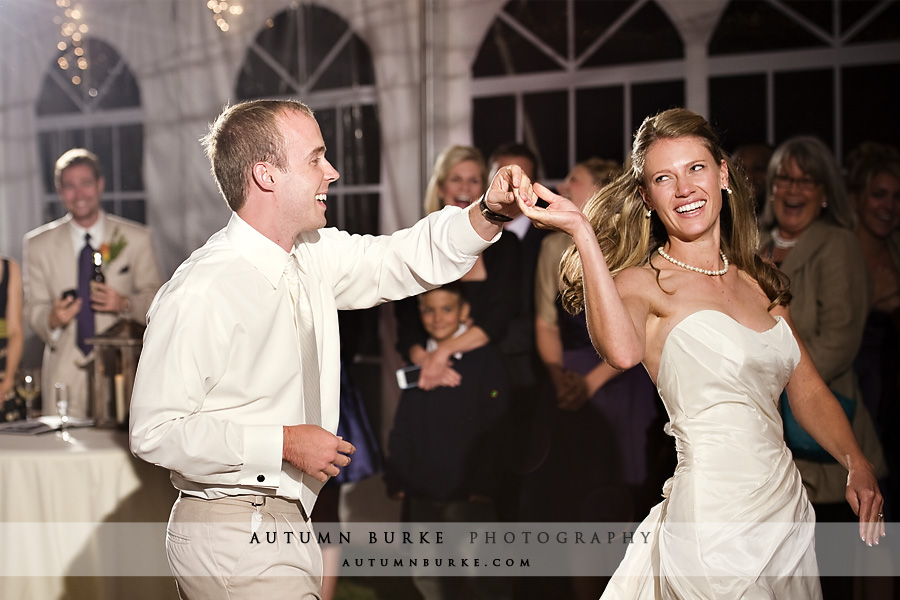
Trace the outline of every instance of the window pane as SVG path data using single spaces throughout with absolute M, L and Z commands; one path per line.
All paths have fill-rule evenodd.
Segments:
M 504 6 L 503 11 L 511 16 L 525 28 L 550 47 L 560 56 L 566 56 L 568 36 L 567 28 L 568 16 L 568 3 L 557 0 L 530 0 L 526 2 L 519 0 L 512 0 Z
M 240 71 L 236 88 L 236 94 L 239 99 L 244 100 L 274 96 L 284 96 L 296 92 L 293 87 L 271 68 L 258 53 L 257 49 L 251 46 Z
M 119 127 L 119 157 L 121 190 L 126 191 L 144 190 L 142 173 L 143 161 L 143 128 L 141 124 L 127 125 Z
M 624 148 L 623 129 L 621 125 L 624 120 L 624 91 L 622 85 L 613 87 L 585 89 L 576 91 L 576 115 L 575 119 L 577 136 L 575 162 L 583 161 L 593 156 L 622 161 Z
M 498 96 L 496 97 L 474 98 L 472 111 L 473 143 L 484 155 L 486 160 L 500 144 L 516 139 L 516 121 L 515 100 L 514 96 Z
M 116 78 L 113 83 L 99 100 L 99 106 L 102 108 L 118 108 L 136 106 L 140 106 L 140 93 L 137 82 L 129 69 L 124 69 Z M 87 93 L 91 94 L 90 89 Z
M 37 115 L 63 114 L 70 113 L 78 113 L 81 109 L 60 86 L 55 77 L 51 75 L 52 71 L 46 74 L 43 82 L 40 95 L 37 102 L 36 111 Z
M 496 20 L 486 35 L 472 68 L 472 73 L 474 78 L 539 72 L 558 71 L 562 70 L 560 64 L 550 58 L 546 54 L 501 21 Z
M 721 145 L 725 148 L 731 150 L 742 144 L 750 142 L 766 142 L 767 127 L 766 114 L 766 76 L 755 75 L 720 77 L 711 78 L 709 87 L 710 101 L 710 119 L 720 136 Z
M 380 180 L 380 130 L 377 125 L 377 112 L 373 106 L 355 106 L 342 108 L 344 143 L 343 148 L 344 154 L 341 177 L 346 185 L 376 183 Z
M 584 63 L 584 67 L 592 67 L 676 59 L 684 57 L 683 43 L 677 30 L 667 16 L 655 2 L 648 2 Z
M 897 83 L 900 79 L 900 64 L 845 68 L 842 73 L 843 101 L 843 138 L 845 151 L 849 151 L 864 141 L 877 141 L 890 144 L 900 148 L 900 93 Z
M 331 89 L 374 84 L 374 77 L 372 61 L 368 48 L 358 37 L 353 36 L 322 74 L 312 89 Z
M 120 209 L 117 214 L 122 217 L 127 219 L 146 224 L 146 203 L 144 199 L 131 199 L 119 201 Z
M 685 100 L 684 83 L 681 79 L 676 81 L 660 82 L 641 84 L 635 84 L 632 88 L 632 122 L 631 131 L 635 132 L 645 118 L 670 108 L 683 107 Z
M 888 42 L 896 42 L 900 37 L 900 3 L 894 1 L 849 41 L 848 45 L 883 41 Z M 874 2 L 845 2 L 841 3 L 842 9 L 848 11 L 855 8 L 860 9 L 864 7 L 872 8 L 872 5 L 881 4 Z M 844 31 L 850 27 L 849 22 L 843 27 Z
M 112 127 L 96 127 L 88 130 L 86 148 L 96 154 L 99 159 L 104 177 L 107 191 L 118 190 L 113 172 L 114 164 L 114 152 L 112 140 Z
M 377 228 L 379 220 L 379 208 L 380 198 L 379 194 L 361 194 L 355 195 L 351 194 L 342 197 L 343 221 L 342 228 L 351 233 L 360 234 L 377 234 Z
M 790 137 L 797 135 L 814 135 L 820 137 L 829 147 L 834 148 L 834 96 L 832 71 L 827 70 L 782 72 L 775 74 L 774 80 L 775 112 L 775 142 L 779 143 Z
M 810 31 L 764 1 L 760 0 L 732 0 L 724 12 L 708 45 L 710 56 L 732 54 L 762 52 L 803 48 L 824 47 L 826 42 L 814 35 Z
M 571 166 L 568 154 L 568 127 L 563 124 L 569 123 L 568 94 L 564 91 L 559 91 L 524 95 L 524 116 L 527 125 L 534 133 L 537 148 L 541 149 L 542 162 L 545 176 L 549 179 L 561 179 L 566 176 Z
M 337 135 L 336 109 L 319 109 L 315 111 L 315 118 L 318 123 L 325 143 L 326 151 L 326 157 L 340 171 L 343 165 L 339 163 L 339 151 Z
M 574 4 L 575 18 L 575 54 L 579 56 L 614 24 L 634 3 L 630 0 L 607 0 L 600 2 L 593 0 L 576 0 Z

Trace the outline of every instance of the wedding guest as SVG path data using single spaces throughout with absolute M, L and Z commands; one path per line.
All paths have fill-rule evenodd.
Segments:
M 486 342 L 481 346 L 454 353 L 451 358 L 453 369 L 462 376 L 458 386 L 441 386 L 426 390 L 415 387 L 403 390 L 390 435 L 386 477 L 388 491 L 394 499 L 404 499 L 409 521 L 416 523 L 452 523 L 493 522 L 498 519 L 494 502 L 501 490 L 501 480 L 496 476 L 502 465 L 496 447 L 510 399 L 508 380 L 499 351 L 491 344 Z M 471 324 L 469 304 L 464 297 L 461 285 L 457 282 L 420 294 L 417 298 L 422 325 L 430 336 L 425 346 L 432 347 L 463 335 Z M 499 577 L 435 577 L 414 575 L 414 583 L 426 600 L 455 600 L 466 586 L 472 587 L 477 598 L 508 598 L 507 580 Z
M 0 261 L 0 378 L 0 404 L 10 394 L 14 391 L 16 384 L 16 376 L 23 351 L 24 343 L 24 330 L 22 316 L 22 279 L 20 267 L 14 260 L 3 257 Z
M 67 386 L 70 416 L 88 417 L 88 372 L 80 366 L 92 357 L 93 347 L 87 340 L 111 327 L 118 319 L 125 318 L 144 325 L 146 312 L 161 283 L 160 273 L 155 257 L 149 229 L 141 224 L 106 213 L 100 205 L 105 183 L 99 158 L 87 149 L 75 148 L 64 153 L 56 162 L 54 176 L 57 193 L 67 212 L 63 217 L 27 233 L 24 239 L 24 316 L 31 329 L 44 343 L 41 383 L 44 413 L 55 414 L 54 387 L 58 382 Z M 96 270 L 102 271 L 103 280 L 98 280 Z
M 761 214 L 766 204 L 767 194 L 766 174 L 769 162 L 773 152 L 773 148 L 767 144 L 759 142 L 751 142 L 738 146 L 731 155 L 737 167 L 741 167 L 749 182 L 757 216 Z
M 450 357 L 455 353 L 477 348 L 488 342 L 497 343 L 505 337 L 513 316 L 518 313 L 519 294 L 521 290 L 520 243 L 516 237 L 504 231 L 500 238 L 477 258 L 473 267 L 459 278 L 471 309 L 472 324 L 463 335 L 441 342 L 431 351 L 424 349 L 428 336 L 421 323 L 416 298 L 408 298 L 394 304 L 397 323 L 397 350 L 406 362 L 422 366 L 418 384 L 421 389 L 429 390 L 442 385 L 459 385 L 460 377 L 450 364 Z M 487 168 L 479 150 L 471 146 L 452 145 L 448 147 L 437 157 L 424 202 L 425 214 L 432 214 L 447 206 L 467 207 L 476 204 L 487 187 Z
M 900 447 L 892 429 L 900 417 L 899 388 L 900 360 L 900 228 L 900 151 L 890 146 L 867 142 L 854 150 L 847 159 L 847 185 L 858 219 L 855 232 L 860 244 L 872 287 L 870 307 L 864 330 L 861 348 L 855 360 L 855 368 L 864 402 L 872 417 L 888 461 L 889 472 L 885 495 L 887 520 L 896 520 L 899 510 L 897 504 L 900 499 Z

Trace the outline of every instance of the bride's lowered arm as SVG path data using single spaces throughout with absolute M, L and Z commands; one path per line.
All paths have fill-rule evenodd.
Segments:
M 645 324 L 650 307 L 640 294 L 634 293 L 638 277 L 625 270 L 614 280 L 611 275 L 590 223 L 583 213 L 572 203 L 536 182 L 532 188 L 535 195 L 547 202 L 548 206 L 543 208 L 535 206 L 536 197 L 518 196 L 520 210 L 538 226 L 566 232 L 572 238 L 580 254 L 583 275 L 585 306 L 588 328 L 593 344 L 603 359 L 616 369 L 624 370 L 639 364 L 644 357 L 646 342 Z
M 801 426 L 848 471 L 846 499 L 860 519 L 860 538 L 869 545 L 878 544 L 879 538 L 885 535 L 884 521 L 882 517 L 883 499 L 878 487 L 873 466 L 866 458 L 859 446 L 844 412 L 836 399 L 818 373 L 806 348 L 795 330 L 795 335 L 801 351 L 801 359 L 787 386 L 788 397 L 792 412 Z M 772 310 L 772 314 L 782 316 L 793 328 L 788 307 L 778 306 Z

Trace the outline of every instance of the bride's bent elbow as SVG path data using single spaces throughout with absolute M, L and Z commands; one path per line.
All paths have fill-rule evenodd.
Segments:
M 619 371 L 625 371 L 641 363 L 642 357 L 639 353 L 635 352 L 617 350 L 605 355 L 601 353 L 601 358 L 610 366 Z

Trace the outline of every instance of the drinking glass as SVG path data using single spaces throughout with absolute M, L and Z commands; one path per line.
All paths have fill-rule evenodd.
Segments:
M 68 411 L 69 406 L 68 397 L 68 389 L 66 384 L 58 382 L 54 384 L 55 397 L 55 401 L 58 413 L 60 417 L 60 429 L 56 436 L 67 442 L 72 441 L 72 437 L 68 430 L 68 420 L 69 422 Z
M 26 408 L 26 420 L 33 420 L 36 416 L 36 411 L 33 405 L 34 401 L 40 392 L 40 385 L 39 380 L 34 371 L 26 370 L 19 380 L 17 386 L 17 390 L 20 396 L 24 399 Z

